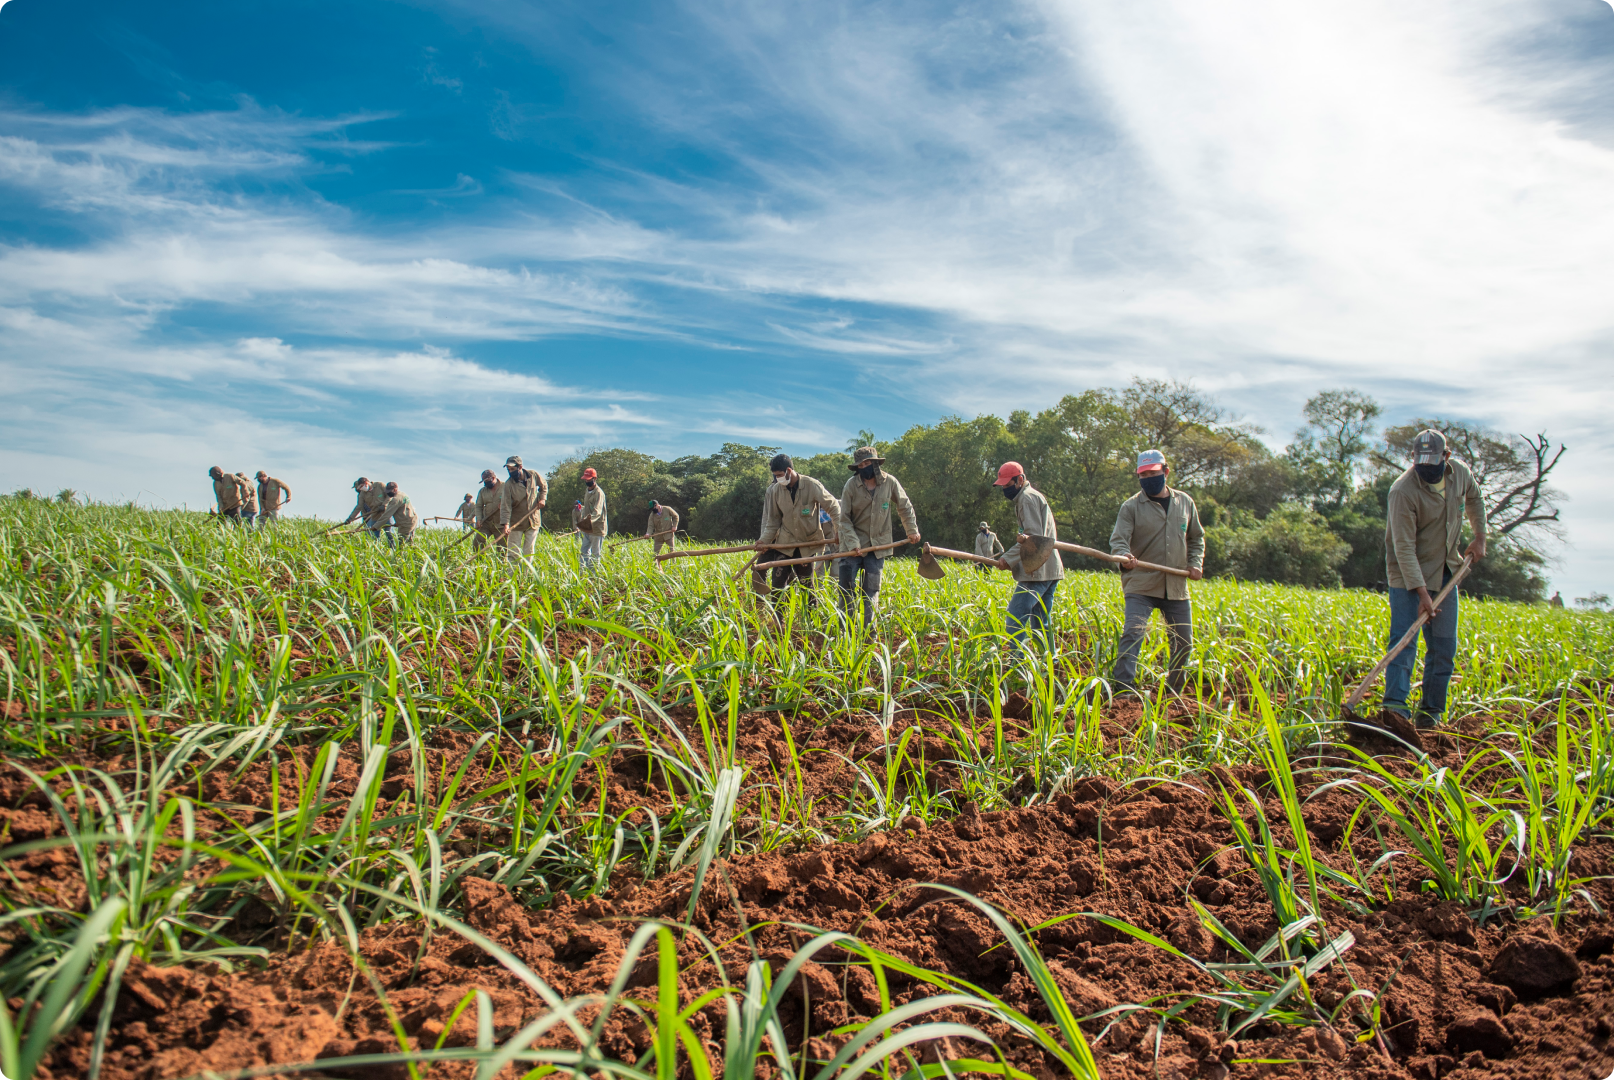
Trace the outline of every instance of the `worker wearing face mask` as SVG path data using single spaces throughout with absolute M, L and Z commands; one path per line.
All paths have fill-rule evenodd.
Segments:
M 475 494 L 475 506 L 471 518 L 477 534 L 472 540 L 473 548 L 479 550 L 491 544 L 503 545 L 502 531 L 499 521 L 501 497 L 500 490 L 501 484 L 493 470 L 487 469 L 480 474 L 481 485 Z
M 854 474 L 846 483 L 840 500 L 842 520 L 840 549 L 843 553 L 893 542 L 892 511 L 896 510 L 909 543 L 922 543 L 911 502 L 900 482 L 882 469 L 884 460 L 873 447 L 862 447 L 855 450 L 850 467 Z M 842 608 L 848 614 L 858 574 L 862 572 L 863 612 L 865 625 L 871 623 L 877 611 L 883 564 L 892 551 L 888 549 L 854 557 L 844 557 L 837 560 Z
M 1187 583 L 1182 577 L 1136 568 L 1139 560 L 1187 571 L 1192 581 L 1203 577 L 1204 534 L 1193 498 L 1168 486 L 1170 469 L 1160 449 L 1142 451 L 1136 462 L 1140 491 L 1121 505 L 1110 540 L 1111 553 L 1129 560 L 1121 564 L 1125 603 L 1123 627 L 1111 680 L 1114 688 L 1134 692 L 1139 652 L 1153 611 L 1159 610 L 1166 625 L 1169 643 L 1167 686 L 1176 693 L 1183 689 L 1187 661 L 1192 647 L 1192 613 Z
M 581 473 L 585 489 L 580 506 L 574 514 L 580 540 L 580 565 L 584 568 L 592 568 L 598 563 L 608 527 L 606 495 L 600 486 L 596 469 L 587 468 Z
M 1009 601 L 1006 625 L 1017 647 L 1022 643 L 1028 632 L 1047 629 L 1058 584 L 1065 574 L 1060 555 L 1055 551 L 1035 572 L 1024 571 L 1018 544 L 1000 557 L 998 566 L 1012 571 L 1016 584 Z M 1013 504 L 1020 534 L 1031 534 L 1057 539 L 1057 528 L 1051 508 L 1045 496 L 1030 484 L 1023 468 L 1018 462 L 1010 461 L 1000 467 L 995 484 Z
M 537 532 L 541 525 L 541 510 L 546 506 L 547 483 L 539 472 L 525 468 L 520 455 L 511 455 L 506 460 L 507 478 L 499 486 L 499 522 L 507 555 L 512 563 L 527 558 L 534 554 Z
M 408 496 L 403 493 L 396 482 L 387 482 L 383 490 L 386 500 L 380 512 L 376 524 L 387 529 L 387 544 L 389 548 L 394 546 L 392 528 L 397 527 L 397 543 L 399 547 L 407 546 L 413 542 L 415 533 L 420 521 L 419 514 L 412 505 Z
M 978 524 L 978 529 L 974 544 L 975 554 L 987 557 L 994 558 L 1004 553 L 1004 549 L 996 533 L 992 531 L 988 523 L 983 521 Z M 983 564 L 977 564 L 984 573 L 990 569 Z
M 645 535 L 654 537 L 653 543 L 654 547 L 653 554 L 661 554 L 664 544 L 669 551 L 676 550 L 675 537 L 679 524 L 679 516 L 676 510 L 656 500 L 650 500 Z
M 380 512 L 388 500 L 383 486 L 361 476 L 352 484 L 357 497 L 354 509 L 341 524 L 345 525 L 358 518 L 365 529 L 378 540 L 381 536 Z M 389 527 L 389 542 L 391 535 Z
M 760 552 L 754 567 L 754 585 L 760 590 L 768 563 L 822 554 L 839 542 L 841 505 L 817 479 L 795 472 L 791 457 L 780 452 L 769 463 L 774 480 L 765 493 L 760 536 L 756 549 Z M 798 580 L 809 587 L 813 580 L 812 564 L 776 568 L 771 571 L 771 588 L 777 591 Z M 821 524 L 821 512 L 829 514 L 829 524 Z M 813 604 L 812 591 L 808 589 L 808 604 Z M 775 544 L 785 550 L 773 550 Z
M 1431 593 L 1441 590 L 1462 561 L 1459 544 L 1465 512 L 1474 535 L 1465 552 L 1478 561 L 1486 552 L 1486 507 L 1470 468 L 1451 456 L 1442 433 L 1428 428 L 1414 437 L 1412 465 L 1392 484 L 1387 498 L 1386 527 L 1387 579 L 1391 614 L 1389 642 L 1398 642 L 1421 613 L 1430 616 L 1424 626 L 1425 664 L 1416 723 L 1420 728 L 1438 727 L 1444 716 L 1448 685 L 1453 671 L 1458 627 L 1458 598 L 1455 590 L 1436 610 Z M 1387 668 L 1383 708 L 1406 719 L 1416 645 L 1400 652 Z

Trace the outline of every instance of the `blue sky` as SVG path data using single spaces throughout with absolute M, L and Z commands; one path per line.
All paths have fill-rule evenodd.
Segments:
M 1381 398 L 1392 420 L 1439 412 L 1565 441 L 1568 542 L 1553 578 L 1568 596 L 1614 585 L 1614 508 L 1605 496 L 1614 334 L 1614 9 L 1604 0 L 1308 5 L 1274 2 L 1046 3 L 175 3 L 157 5 L 11 0 L 0 7 L 0 374 L 9 420 L 0 430 L 0 487 L 74 487 L 98 497 L 205 505 L 207 465 L 277 471 L 297 489 L 293 510 L 340 514 L 353 475 L 392 476 L 426 506 L 448 512 L 479 470 L 515 450 L 544 465 L 581 446 L 623 444 L 670 456 L 750 440 L 812 453 L 871 428 L 884 438 L 942 415 L 1043 407 L 1061 394 L 1142 376 L 1192 378 L 1282 444 L 1315 389 L 1354 385 Z

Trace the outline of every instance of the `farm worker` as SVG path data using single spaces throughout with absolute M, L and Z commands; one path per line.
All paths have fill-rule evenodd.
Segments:
M 579 532 L 580 541 L 580 567 L 591 568 L 598 563 L 608 526 L 606 494 L 599 485 L 597 470 L 585 467 L 582 474 L 585 490 L 574 515 Z
M 282 503 L 291 501 L 292 491 L 284 481 L 271 476 L 261 469 L 256 474 L 256 483 L 260 517 L 260 525 L 279 519 Z M 284 494 L 284 500 L 280 497 Z
M 1017 584 L 1009 602 L 1006 623 L 1017 648 L 1029 631 L 1047 627 L 1057 586 L 1065 574 L 1060 556 L 1055 552 L 1034 572 L 1023 571 L 1020 551 L 1016 548 L 1002 553 L 998 566 L 1011 571 Z M 1037 534 L 1057 540 L 1057 528 L 1051 508 L 1045 496 L 1030 484 L 1022 466 L 1018 462 L 1010 461 L 1001 465 L 994 483 L 1014 505 L 1020 534 Z
M 1004 549 L 996 533 L 991 530 L 987 522 L 978 523 L 978 530 L 974 543 L 974 550 L 975 554 L 987 557 L 995 557 L 1003 553 Z M 978 564 L 984 572 L 987 568 L 982 564 Z
M 362 476 L 354 482 L 353 487 L 357 495 L 355 507 L 341 524 L 345 525 L 358 518 L 373 537 L 379 539 L 381 535 L 380 511 L 387 501 L 383 487 Z
M 1561 591 L 1555 591 L 1548 604 L 1554 608 L 1561 609 L 1565 606 L 1561 595 Z
M 1451 457 L 1442 433 L 1428 428 L 1414 437 L 1412 465 L 1391 486 L 1387 501 L 1386 551 L 1391 644 L 1400 639 L 1421 613 L 1430 616 L 1424 626 L 1425 662 L 1416 724 L 1422 728 L 1438 727 L 1444 716 L 1448 686 L 1454 665 L 1459 615 L 1456 591 L 1436 610 L 1431 593 L 1442 588 L 1462 562 L 1459 543 L 1465 510 L 1474 535 L 1465 553 L 1481 560 L 1486 552 L 1486 507 L 1474 477 L 1465 463 Z M 1406 719 L 1416 645 L 1403 651 L 1387 666 L 1383 708 Z
M 1192 617 L 1188 586 L 1182 577 L 1135 568 L 1138 560 L 1188 571 L 1191 581 L 1203 578 L 1204 535 L 1194 501 L 1185 493 L 1167 486 L 1170 470 L 1162 450 L 1148 449 L 1139 454 L 1136 469 L 1140 491 L 1121 504 L 1110 539 L 1111 553 L 1129 560 L 1121 564 L 1124 599 L 1123 627 L 1110 682 L 1122 690 L 1135 692 L 1138 657 L 1152 612 L 1158 608 L 1166 625 L 1169 642 L 1168 688 L 1178 693 L 1183 689 L 1186 665 L 1192 645 Z
M 212 482 L 219 515 L 230 520 L 239 522 L 245 494 L 244 486 L 238 477 L 233 474 L 227 474 L 218 466 L 212 466 L 208 472 Z
M 535 551 L 536 535 L 541 523 L 541 510 L 546 504 L 548 486 L 539 472 L 525 469 L 520 455 L 511 455 L 506 459 L 507 478 L 499 487 L 499 520 L 508 558 L 513 562 L 532 555 Z
M 654 553 L 659 555 L 664 545 L 670 550 L 675 550 L 674 535 L 678 529 L 679 515 L 672 507 L 661 504 L 652 498 L 649 502 L 649 511 L 645 535 L 653 536 Z
M 476 491 L 475 506 L 472 518 L 478 534 L 472 541 L 474 549 L 480 550 L 492 542 L 502 544 L 502 539 L 494 539 L 501 535 L 498 521 L 500 500 L 500 482 L 490 468 L 481 473 L 482 486 Z
M 900 482 L 883 471 L 884 460 L 872 446 L 855 449 L 850 467 L 853 473 L 844 486 L 840 502 L 843 526 L 840 530 L 840 550 L 844 552 L 891 543 L 893 539 L 892 508 L 896 510 L 909 543 L 921 543 L 921 537 L 911 502 Z M 862 575 L 864 625 L 871 623 L 877 610 L 883 562 L 891 553 L 889 549 L 860 556 L 843 557 L 837 560 L 843 614 L 850 608 L 853 588 L 860 570 Z
M 258 505 L 257 496 L 252 483 L 243 472 L 234 474 L 242 489 L 242 503 L 240 509 L 240 518 L 244 525 L 251 527 L 257 515 Z
M 396 525 L 398 532 L 398 546 L 402 547 L 412 543 L 415 531 L 420 521 L 419 514 L 412 506 L 408 497 L 401 490 L 396 482 L 387 482 L 384 491 L 386 500 L 376 520 L 376 524 L 387 528 L 387 543 L 389 548 L 393 546 L 392 526 Z
M 819 554 L 838 541 L 841 505 L 817 479 L 795 472 L 790 455 L 779 453 L 769 462 L 774 481 L 765 492 L 760 537 L 755 547 L 760 553 L 753 570 L 755 586 L 761 587 L 768 563 Z M 810 587 L 813 580 L 813 563 L 774 569 L 771 575 L 771 588 L 780 589 L 797 580 Z M 822 523 L 821 513 L 829 516 L 828 525 Z M 770 550 L 770 545 L 780 545 L 783 550 Z M 814 603 L 809 587 L 808 604 Z
M 473 495 L 465 492 L 462 502 L 452 517 L 462 521 L 462 532 L 474 529 L 476 524 L 476 507 Z

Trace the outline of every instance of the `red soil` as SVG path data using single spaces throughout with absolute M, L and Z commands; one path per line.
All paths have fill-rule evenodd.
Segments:
M 715 866 L 702 891 L 693 924 L 716 943 L 730 980 L 756 955 L 779 966 L 807 935 L 783 922 L 844 931 L 921 966 L 967 978 L 1045 1023 L 1050 1018 L 1022 969 L 979 911 L 922 885 L 950 884 L 986 899 L 1026 925 L 1089 910 L 1128 920 L 1204 961 L 1230 958 L 1193 917 L 1186 896 L 1197 896 L 1246 944 L 1257 945 L 1277 929 L 1270 903 L 1232 843 L 1232 832 L 1206 795 L 1176 784 L 1140 790 L 1087 779 L 1035 808 L 963 816 L 926 829 L 916 818 L 861 842 L 741 857 Z M 1356 1027 L 1297 1029 L 1260 1023 L 1231 1042 L 1218 1032 L 1209 1006 L 1195 1006 L 1165 1030 L 1157 1059 L 1151 1014 L 1085 1025 L 1106 1078 L 1269 1076 L 1480 1077 L 1607 1077 L 1614 1066 L 1614 921 L 1581 905 L 1556 928 L 1544 917 L 1517 924 L 1504 915 L 1479 928 L 1456 906 L 1412 894 L 1364 917 L 1325 903 L 1329 934 L 1350 930 L 1358 941 L 1345 958 L 1315 981 L 1317 1000 L 1331 1006 L 1356 986 L 1377 990 L 1386 979 L 1384 1042 L 1348 1043 Z M 234 972 L 131 967 L 119 1002 L 103 1076 L 110 1080 L 155 1078 L 398 1049 L 380 1000 L 338 944 L 276 954 L 265 967 Z M 681 922 L 691 893 L 691 870 L 644 883 L 620 872 L 605 897 L 528 911 L 501 886 L 467 879 L 456 907 L 468 923 L 504 946 L 564 996 L 605 990 L 636 926 L 649 917 Z M 361 950 L 413 1046 L 434 1046 L 455 1006 L 476 987 L 492 995 L 497 1036 L 502 1039 L 542 1012 L 541 1001 L 509 972 L 452 932 L 439 932 L 423 945 L 418 923 L 365 931 Z M 1077 1015 L 1213 985 L 1196 968 L 1081 916 L 1034 935 Z M 832 964 L 830 951 L 803 973 L 810 1005 L 791 997 L 791 1036 L 810 1030 L 818 1053 L 833 1045 L 826 1033 L 878 1008 L 868 971 Z M 642 756 L 620 751 L 613 759 L 607 796 L 613 806 L 656 805 L 668 798 Z M 1353 803 L 1338 790 L 1308 804 L 1306 828 L 1331 865 L 1350 865 L 1339 843 Z M 742 749 L 755 768 L 779 767 L 788 758 L 778 721 L 765 714 L 745 718 Z M 818 726 L 809 744 L 857 759 L 879 734 L 870 721 L 844 719 Z M 72 870 L 53 851 L 11 861 L 29 888 L 72 888 Z M 48 833 L 53 824 L 9 782 L 0 795 L 14 840 Z M 685 1001 L 720 980 L 699 944 L 691 937 L 679 949 Z M 91 1032 L 83 1027 L 64 1038 L 47 1063 L 54 1079 L 84 1074 Z M 609 1051 L 630 1062 L 649 1045 L 645 1028 L 619 1014 L 608 1028 Z M 845 794 L 854 780 L 850 766 L 824 753 L 810 780 L 819 795 Z M 1589 878 L 1614 873 L 1614 842 L 1599 837 L 1578 850 L 1575 873 Z M 990 1025 L 1016 1065 L 1038 1076 L 1059 1075 L 1050 1059 Z M 654 968 L 642 961 L 629 981 L 642 998 L 653 995 Z M 474 1008 L 462 1014 L 447 1044 L 474 1042 Z M 891 987 L 899 1003 L 934 991 L 898 976 Z M 1609 881 L 1593 881 L 1589 891 L 1605 911 L 1614 901 Z M 1279 808 L 1266 809 L 1281 845 L 1290 843 Z M 429 1076 L 469 1076 L 466 1065 L 438 1065 Z M 1456 761 L 1457 742 L 1443 739 L 1435 752 Z M 1245 769 L 1237 779 L 1256 786 L 1265 778 Z M 402 1069 L 339 1074 L 403 1076 Z

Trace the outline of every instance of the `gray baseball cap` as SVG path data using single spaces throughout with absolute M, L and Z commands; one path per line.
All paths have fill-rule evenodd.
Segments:
M 1413 462 L 1417 465 L 1438 464 L 1443 462 L 1446 449 L 1446 442 L 1442 433 L 1433 429 L 1425 429 L 1416 435 L 1413 442 Z

